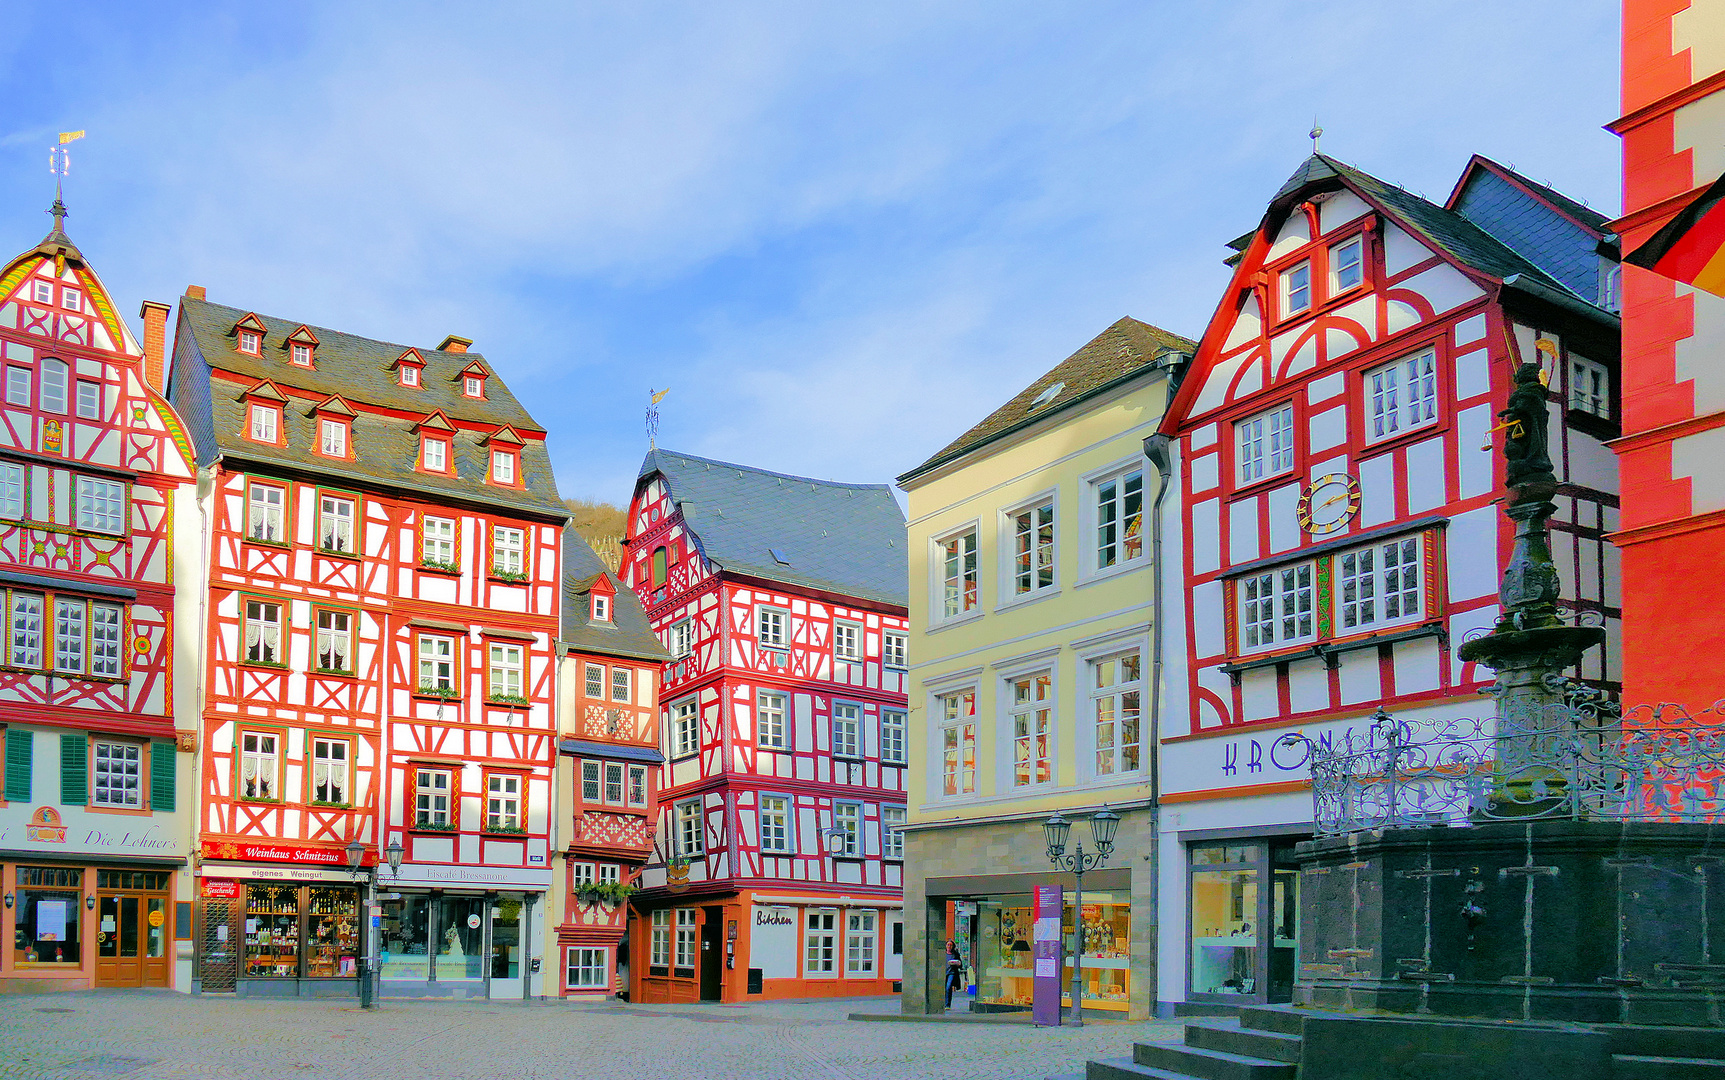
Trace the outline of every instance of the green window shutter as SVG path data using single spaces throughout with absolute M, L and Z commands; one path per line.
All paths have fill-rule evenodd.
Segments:
M 29 802 L 32 794 L 33 732 L 26 730 L 8 729 L 6 734 L 5 759 L 4 796 L 7 801 Z
M 62 805 L 86 805 L 88 801 L 88 782 L 87 763 L 88 743 L 87 736 L 80 734 L 66 734 L 61 736 L 61 796 L 60 801 Z
M 171 741 L 153 741 L 151 745 L 151 781 L 150 810 L 155 811 L 174 811 L 176 799 L 176 744 Z

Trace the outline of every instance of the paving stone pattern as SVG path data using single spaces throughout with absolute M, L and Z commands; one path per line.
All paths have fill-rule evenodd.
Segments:
M 619 1003 L 387 1002 L 372 1014 L 337 1002 L 239 1000 L 136 990 L 0 996 L 0 1080 L 85 1080 L 116 1076 L 132 1080 L 271 1080 L 304 1076 L 310 1080 L 538 1080 L 733 1080 L 1026 1080 L 1082 1071 L 1085 1059 L 1128 1053 L 1133 1042 L 1179 1041 L 1181 1026 L 1173 1021 L 1092 1024 L 1080 1030 L 994 1024 L 866 1022 L 845 1019 L 850 1012 L 897 1013 L 896 998 L 765 1003 L 740 1006 L 635 1006 Z

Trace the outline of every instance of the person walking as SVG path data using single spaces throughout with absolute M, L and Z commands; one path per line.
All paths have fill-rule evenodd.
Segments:
M 948 940 L 947 945 L 945 985 L 945 1007 L 950 1010 L 954 991 L 964 985 L 965 965 L 955 940 Z

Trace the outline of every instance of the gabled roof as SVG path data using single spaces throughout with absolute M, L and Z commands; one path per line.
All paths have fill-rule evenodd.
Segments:
M 563 596 L 560 637 L 563 642 L 583 651 L 664 663 L 672 658 L 653 632 L 641 604 L 633 591 L 620 586 L 583 537 L 571 526 L 566 526 L 563 535 Z M 611 624 L 594 622 L 591 618 L 590 596 L 599 582 L 604 582 L 614 593 Z
M 357 414 L 340 395 L 331 395 L 330 397 L 312 407 L 308 412 L 315 413 L 328 413 L 352 418 Z
M 1143 372 L 1162 353 L 1172 351 L 1190 357 L 1197 347 L 1197 342 L 1129 317 L 1123 317 L 962 435 L 915 468 L 896 478 L 901 484 L 987 444 L 1011 432 L 1071 408 Z M 1044 402 L 1043 395 L 1058 385 L 1058 391 Z
M 1453 210 L 1463 190 L 1482 171 L 1493 172 L 1522 187 L 1579 226 L 1602 235 L 1610 232 L 1609 225 L 1611 218 L 1547 185 L 1541 184 L 1514 169 L 1476 153 L 1464 169 L 1445 205 Z
M 908 607 L 905 518 L 887 484 L 845 484 L 767 471 L 662 449 L 649 451 L 641 468 L 637 491 L 655 473 L 662 476 L 702 554 L 715 568 L 746 576 L 902 608 Z M 779 563 L 773 550 L 786 558 Z

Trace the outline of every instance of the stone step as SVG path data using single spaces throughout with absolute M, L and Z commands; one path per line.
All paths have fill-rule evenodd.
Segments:
M 1280 1062 L 1298 1064 L 1301 1056 L 1302 1036 L 1245 1028 L 1238 1019 L 1190 1021 L 1185 1026 L 1185 1045 L 1222 1051 Z
M 1717 1028 L 1699 1028 L 1663 1027 L 1644 1025 L 1624 1025 L 1606 1028 L 1612 1035 L 1611 1050 L 1614 1055 L 1665 1057 L 1695 1057 L 1704 1059 L 1725 1058 L 1725 1030 Z
M 1087 1062 L 1084 1080 L 1193 1080 L 1189 1076 L 1139 1064 L 1130 1058 L 1109 1058 Z
M 1292 1080 L 1297 1075 L 1298 1065 L 1212 1049 L 1172 1044 L 1151 1044 L 1139 1043 L 1134 1046 L 1133 1060 L 1140 1064 L 1200 1080 Z
M 1257 1005 L 1242 1007 L 1238 1016 L 1243 1027 L 1258 1030 L 1299 1036 L 1303 1031 L 1303 1018 L 1309 1013 L 1284 1005 Z
M 1639 1055 L 1613 1054 L 1613 1080 L 1706 1080 L 1710 1078 L 1725 1078 L 1725 1059 L 1680 1058 Z

